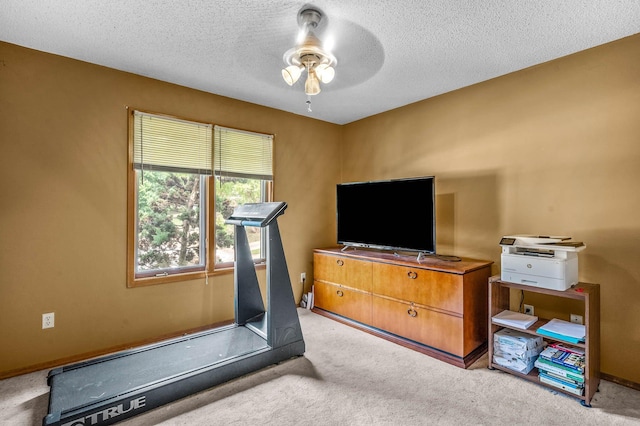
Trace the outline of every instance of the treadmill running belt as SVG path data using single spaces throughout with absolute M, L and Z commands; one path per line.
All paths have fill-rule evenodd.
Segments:
M 122 394 L 172 377 L 235 358 L 267 347 L 266 341 L 245 327 L 233 327 L 202 335 L 195 335 L 191 338 L 172 341 L 160 346 L 151 346 L 129 354 L 66 371 L 53 377 L 56 382 L 56 387 L 51 387 L 50 408 L 52 412 L 69 410 Z

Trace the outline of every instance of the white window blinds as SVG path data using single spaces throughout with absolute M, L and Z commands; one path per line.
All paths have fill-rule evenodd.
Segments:
M 152 170 L 183 173 L 190 173 L 212 175 L 212 125 L 182 120 L 135 111 L 133 128 L 134 140 L 134 168 L 142 170 Z
M 216 176 L 222 176 L 273 180 L 273 172 L 272 168 L 273 158 L 273 135 L 262 134 L 215 126 L 214 131 L 214 172 Z

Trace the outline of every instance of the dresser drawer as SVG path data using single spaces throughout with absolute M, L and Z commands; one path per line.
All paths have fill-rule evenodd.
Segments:
M 332 256 L 314 253 L 314 279 L 325 282 L 345 285 L 349 287 L 359 289 L 367 292 L 371 292 L 372 278 L 372 263 L 370 262 L 356 260 L 345 257 Z
M 314 307 L 320 308 L 325 310 L 369 325 L 371 321 L 371 295 L 363 292 L 352 290 L 343 286 L 314 281 Z
M 461 275 L 408 267 L 377 263 L 373 267 L 373 284 L 372 293 L 378 294 L 401 300 L 461 314 L 463 310 L 463 279 Z
M 380 297 L 372 296 L 372 325 L 375 327 L 457 356 L 464 356 L 463 327 L 463 318 L 418 307 L 409 304 Z

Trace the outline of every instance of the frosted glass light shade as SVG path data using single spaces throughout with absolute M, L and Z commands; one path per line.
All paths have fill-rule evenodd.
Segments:
M 321 64 L 316 67 L 315 71 L 318 77 L 322 82 L 326 84 L 331 82 L 335 76 L 335 70 L 333 67 L 329 66 L 326 64 Z
M 308 95 L 315 95 L 319 94 L 321 90 L 320 87 L 319 81 L 314 71 L 310 71 L 307 79 L 305 83 L 305 93 Z
M 301 67 L 296 66 L 294 65 L 290 65 L 282 70 L 282 75 L 284 80 L 288 85 L 292 86 L 298 80 L 300 76 L 302 71 Z

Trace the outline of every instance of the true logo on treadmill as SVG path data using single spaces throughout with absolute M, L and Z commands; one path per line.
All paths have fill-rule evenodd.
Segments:
M 140 409 L 146 405 L 146 399 L 145 395 L 140 397 L 114 406 L 90 415 L 70 421 L 61 425 L 62 426 L 85 426 L 96 425 L 129 412 Z

